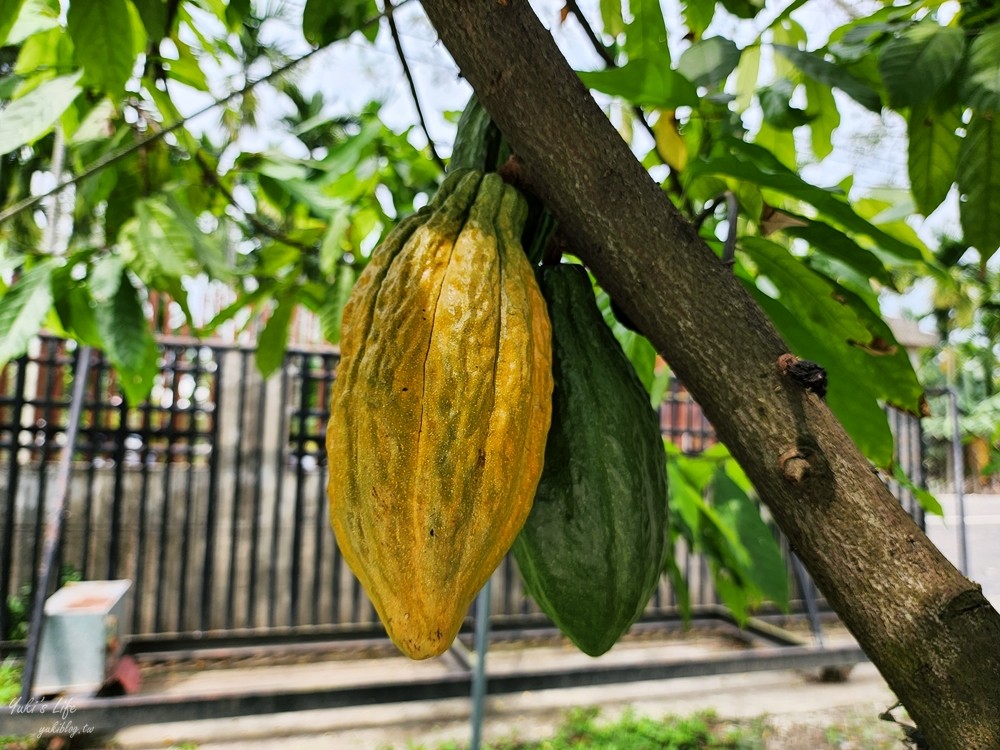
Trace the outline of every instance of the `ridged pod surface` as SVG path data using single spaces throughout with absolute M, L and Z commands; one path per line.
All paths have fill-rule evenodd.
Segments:
M 651 406 L 647 392 L 598 309 L 589 275 L 580 265 L 561 264 L 542 269 L 541 285 L 552 323 L 554 388 L 552 422 L 547 440 L 544 470 L 530 516 L 512 549 L 529 592 L 543 610 L 582 651 L 595 657 L 609 650 L 642 613 L 658 583 L 667 547 L 667 494 L 665 456 L 657 415 Z
M 474 597 L 508 551 L 528 515 L 541 471 L 551 408 L 551 334 L 545 303 L 519 241 L 526 214 L 525 200 L 497 175 L 465 171 L 450 175 L 429 205 L 398 226 L 374 253 L 344 309 L 340 362 L 333 388 L 327 438 L 331 522 L 343 557 L 362 583 L 395 645 L 413 659 L 437 656 L 450 646 Z

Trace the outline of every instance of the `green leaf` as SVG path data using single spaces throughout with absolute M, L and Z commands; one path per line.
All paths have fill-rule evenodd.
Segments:
M 73 74 L 52 79 L 43 83 L 26 95 L 9 103 L 0 113 L 0 155 L 7 154 L 22 146 L 33 142 L 47 133 L 80 93 L 81 89 L 77 84 L 82 74 L 78 72 Z
M 232 31 L 238 31 L 244 18 L 246 18 L 252 11 L 250 0 L 229 0 L 225 12 L 225 17 L 228 27 Z
M 113 98 L 117 98 L 124 90 L 127 80 L 131 77 L 136 58 L 134 51 L 136 43 L 126 0 L 72 0 L 67 15 L 67 30 L 74 43 L 77 60 L 85 70 L 85 82 L 94 84 Z
M 957 163 L 962 141 L 956 131 L 962 126 L 960 114 L 954 108 L 939 112 L 928 105 L 917 105 L 911 109 L 907 121 L 909 142 L 908 151 L 908 170 L 911 192 L 917 207 L 924 216 L 928 216 L 943 202 L 955 180 Z
M 936 22 L 930 21 L 912 26 L 901 35 L 885 44 L 878 57 L 878 68 L 889 97 L 890 106 L 901 108 L 928 101 L 952 78 L 962 62 L 965 45 L 965 36 L 959 28 L 939 26 Z
M 714 18 L 716 5 L 716 0 L 682 0 L 682 11 L 685 22 L 695 39 L 700 39 Z
M 712 88 L 726 80 L 740 61 L 741 55 L 739 48 L 731 40 L 721 37 L 712 37 L 694 43 L 682 54 L 677 66 L 677 71 L 695 85 Z
M 868 236 L 885 252 L 907 261 L 920 261 L 924 259 L 920 249 L 895 237 L 859 216 L 851 207 L 840 192 L 823 189 L 812 185 L 805 181 L 764 148 L 735 139 L 725 139 L 710 157 L 702 157 L 688 164 L 684 176 L 685 180 L 707 174 L 723 174 L 752 182 L 763 187 L 767 187 L 813 205 L 826 218 L 834 220 L 849 231 Z
M 832 283 L 813 272 L 797 259 L 785 248 L 773 242 L 755 237 L 743 237 L 740 242 L 741 247 L 750 254 L 761 274 L 769 278 L 778 289 L 782 300 L 798 303 L 794 305 L 804 319 L 812 323 L 815 329 L 826 331 L 829 338 L 838 342 L 857 342 L 866 345 L 871 338 L 871 334 L 853 311 L 835 298 L 836 291 Z
M 317 46 L 324 46 L 348 36 L 353 32 L 361 29 L 365 21 L 377 15 L 378 10 L 373 0 L 338 0 L 334 3 L 329 0 L 307 0 L 303 12 L 302 26 L 304 35 L 309 42 Z
M 25 0 L 0 0 L 0 46 L 3 46 L 11 30 L 14 26 Z
M 904 488 L 911 492 L 918 503 L 925 512 L 939 516 L 944 516 L 944 510 L 940 503 L 934 495 L 925 489 L 917 485 L 908 477 L 899 464 L 894 464 L 892 468 L 892 474 L 894 479 Z
M 712 505 L 721 520 L 735 529 L 747 558 L 737 558 L 741 564 L 740 575 L 753 583 L 767 599 L 783 609 L 787 609 L 789 593 L 787 570 L 780 548 L 771 531 L 760 516 L 759 508 L 729 475 L 722 465 L 716 471 L 713 485 Z
M 115 106 L 109 98 L 103 98 L 89 110 L 70 137 L 68 141 L 70 145 L 77 146 L 87 143 L 100 142 L 106 144 L 108 137 L 108 133 L 112 126 L 112 122 L 115 115 Z
M 625 66 L 599 71 L 578 73 L 584 85 L 610 95 L 623 97 L 634 104 L 667 109 L 675 109 L 680 106 L 697 106 L 699 99 L 696 87 L 679 73 L 671 69 L 664 59 L 639 58 L 629 61 Z
M 149 285 L 158 286 L 159 280 L 168 279 L 178 281 L 185 275 L 194 275 L 198 270 L 189 233 L 180 226 L 173 211 L 161 194 L 135 201 L 135 216 L 124 225 L 119 234 L 119 240 L 122 246 L 122 256 L 134 272 Z
M 958 90 L 964 104 L 982 112 L 1000 112 L 1000 24 L 985 29 L 970 45 L 967 64 Z
M 696 539 L 700 533 L 701 523 L 701 515 L 705 505 L 700 489 L 690 482 L 687 477 L 681 469 L 681 463 L 687 460 L 682 456 L 668 457 L 667 464 L 670 515 L 672 524 L 675 517 L 681 519 L 687 527 L 685 536 L 690 540 Z
M 0 341 L 0 369 L 11 360 L 23 355 L 31 339 L 37 334 L 50 310 L 53 300 L 51 284 L 53 266 L 52 262 L 43 262 L 24 272 L 10 288 L 0 296 L 0 331 L 4 332 Z
M 860 273 L 866 279 L 875 279 L 888 288 L 893 288 L 893 279 L 887 268 L 878 257 L 869 250 L 863 248 L 845 233 L 825 223 L 786 211 L 788 215 L 803 222 L 803 226 L 789 226 L 782 229 L 783 233 L 805 240 L 817 252 L 841 262 Z
M 345 305 L 353 289 L 356 279 L 356 273 L 353 267 L 343 264 L 338 271 L 336 283 L 333 288 L 327 295 L 322 306 L 319 311 L 319 316 L 324 338 L 331 343 L 339 343 L 343 311 Z
M 726 10 L 739 18 L 750 19 L 755 17 L 764 6 L 764 0 L 719 0 Z
M 765 149 L 779 162 L 784 166 L 792 170 L 797 169 L 798 159 L 796 146 L 793 133 L 788 129 L 778 129 L 766 120 L 761 126 L 753 140 L 755 144 Z
M 808 76 L 803 76 L 802 83 L 806 92 L 807 104 L 805 111 L 809 118 L 812 151 L 817 159 L 822 160 L 833 151 L 832 137 L 841 120 L 839 109 L 830 87 Z
M 59 8 L 53 6 L 46 0 L 21 0 L 20 12 L 12 19 L 13 23 L 7 32 L 3 45 L 16 46 L 21 44 L 33 35 L 60 27 Z M 14 0 L 13 5 L 18 5 L 18 0 Z
M 136 290 L 132 285 L 126 272 L 122 270 L 114 297 L 108 304 L 98 304 L 95 313 L 96 321 L 105 353 L 118 371 L 121 384 L 130 403 L 139 404 L 149 393 L 158 370 L 158 350 Z
M 808 123 L 811 118 L 806 112 L 791 105 L 791 100 L 795 86 L 787 79 L 780 79 L 772 84 L 761 88 L 758 92 L 758 98 L 763 112 L 764 120 L 776 129 L 789 130 Z
M 292 314 L 296 306 L 294 296 L 286 290 L 277 300 L 277 305 L 273 308 L 272 312 L 259 336 L 256 357 L 256 364 L 262 375 L 267 378 L 275 372 L 282 366 L 287 348 L 289 330 Z
M 335 210 L 330 216 L 327 230 L 324 235 L 320 250 L 320 271 L 327 275 L 332 275 L 344 254 L 346 243 L 346 234 L 350 224 L 351 216 L 350 206 L 344 205 Z
M 622 11 L 622 5 L 621 0 L 600 0 L 600 9 L 602 22 L 605 33 L 613 37 L 616 37 L 625 31 L 625 26 Z
M 760 43 L 749 46 L 743 49 L 737 68 L 736 91 L 736 107 L 738 112 L 743 112 L 750 106 L 756 89 L 756 85 L 759 75 L 761 52 Z
M 983 263 L 995 253 L 1000 245 L 1000 114 L 976 112 L 969 124 L 959 152 L 957 168 L 957 182 L 963 197 L 960 206 L 960 218 L 966 241 L 980 251 Z
M 69 338 L 73 338 L 82 343 L 101 348 L 100 333 L 97 328 L 95 313 L 97 304 L 93 299 L 87 284 L 74 277 L 74 271 L 80 264 L 87 263 L 94 251 L 89 249 L 80 252 L 67 259 L 66 263 L 54 269 L 52 279 L 53 306 L 62 329 L 57 335 Z M 49 322 L 54 331 L 58 330 L 50 317 Z
M 168 9 L 166 0 L 131 0 L 137 10 L 148 35 L 151 40 L 159 40 L 170 35 L 170 31 L 167 27 L 168 15 Z
M 661 7 L 660 0 L 630 0 L 629 9 L 634 19 L 626 26 L 626 37 L 624 47 L 629 61 L 641 58 L 650 58 L 664 61 L 669 65 L 670 61 L 666 27 Z
M 119 254 L 106 254 L 95 261 L 92 266 L 88 275 L 89 287 L 96 302 L 102 305 L 109 304 L 117 295 L 120 284 L 128 279 L 124 276 L 125 262 Z
M 773 45 L 776 50 L 800 70 L 815 79 L 840 90 L 868 109 L 876 113 L 881 113 L 881 100 L 877 92 L 836 63 L 831 62 L 816 54 L 784 45 Z

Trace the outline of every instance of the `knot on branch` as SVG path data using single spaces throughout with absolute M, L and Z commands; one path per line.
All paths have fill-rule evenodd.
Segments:
M 801 483 L 811 473 L 812 467 L 810 460 L 810 454 L 797 447 L 793 447 L 788 449 L 779 456 L 779 466 L 785 479 L 794 484 Z

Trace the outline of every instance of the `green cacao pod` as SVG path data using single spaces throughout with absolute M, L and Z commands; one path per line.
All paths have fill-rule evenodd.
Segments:
M 667 494 L 665 456 L 657 415 L 641 382 L 598 309 L 589 277 L 580 265 L 561 264 L 542 269 L 541 284 L 552 324 L 554 381 L 552 421 L 547 440 L 544 468 L 530 516 L 512 548 L 527 588 L 540 607 L 581 650 L 595 657 L 609 650 L 642 613 L 658 583 L 667 548 Z
M 328 439 L 330 519 L 343 557 L 362 583 L 393 642 L 415 660 L 440 654 L 451 645 L 475 596 L 507 552 L 528 515 L 540 474 L 551 409 L 551 333 L 545 303 L 519 240 L 526 213 L 525 200 L 498 176 L 465 170 L 450 175 L 430 204 L 393 230 L 373 254 L 344 309 L 340 360 L 332 392 Z

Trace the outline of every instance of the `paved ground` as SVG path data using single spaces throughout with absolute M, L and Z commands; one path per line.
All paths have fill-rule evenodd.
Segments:
M 690 678 L 564 690 L 549 690 L 494 697 L 487 701 L 485 739 L 509 738 L 536 739 L 551 736 L 571 707 L 601 705 L 603 718 L 613 719 L 628 707 L 646 716 L 683 715 L 710 709 L 725 718 L 745 718 L 770 715 L 780 724 L 821 727 L 833 715 L 844 721 L 859 719 L 870 721 L 894 702 L 894 697 L 870 663 L 856 666 L 846 683 L 821 683 L 812 674 L 786 671 Z M 336 750 L 366 750 L 387 747 L 404 748 L 424 743 L 431 748 L 446 740 L 469 741 L 470 701 L 462 699 L 305 712 L 278 715 L 135 727 L 121 732 L 113 740 L 121 750 L 150 750 L 192 743 L 202 750 L 264 750 L 268 748 L 332 748 Z M 240 670 L 181 670 L 159 676 L 157 688 L 173 694 L 233 689 L 248 683 L 309 685 L 410 677 L 448 669 L 448 665 L 437 660 L 417 664 L 396 656 L 361 663 L 353 662 L 322 662 Z M 647 658 L 697 658 L 738 648 L 730 639 L 709 635 L 684 639 L 652 640 L 622 643 L 604 658 L 624 664 Z M 493 673 L 512 671 L 527 663 L 538 669 L 547 664 L 575 664 L 589 659 L 567 645 L 537 645 L 527 649 L 498 648 L 489 654 L 489 667 Z M 827 634 L 831 646 L 849 641 L 849 636 L 839 630 Z M 794 749 L 800 745 L 774 745 Z
M 869 720 L 894 703 L 893 695 L 871 664 L 856 666 L 845 684 L 821 683 L 797 672 L 777 672 L 693 678 L 595 688 L 534 692 L 488 699 L 484 740 L 509 738 L 540 739 L 552 735 L 568 710 L 577 706 L 601 705 L 603 718 L 613 719 L 629 707 L 639 714 L 660 717 L 669 714 L 685 715 L 710 708 L 725 718 L 746 718 L 769 715 L 779 723 L 820 726 L 833 714 L 841 721 L 859 718 Z M 469 741 L 469 702 L 463 699 L 426 703 L 401 704 L 176 724 L 166 724 L 128 729 L 115 736 L 116 746 L 126 750 L 155 750 L 186 742 L 197 744 L 199 750 L 264 750 L 270 748 L 332 748 L 336 750 L 371 750 L 389 745 L 402 749 L 419 743 L 432 747 L 447 740 Z
M 965 510 L 966 546 L 969 570 L 965 572 L 971 579 L 982 585 L 984 594 L 996 608 L 1000 609 L 1000 495 L 971 494 L 964 497 Z M 944 517 L 928 516 L 926 525 L 928 536 L 954 564 L 959 565 L 959 522 L 956 495 L 941 494 L 936 495 L 945 512 Z

